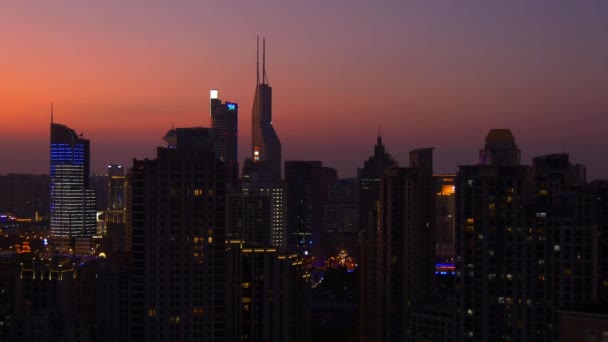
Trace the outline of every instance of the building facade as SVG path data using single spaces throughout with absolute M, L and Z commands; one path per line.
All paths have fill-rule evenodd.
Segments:
M 61 238 L 82 237 L 92 237 L 96 232 L 96 212 L 95 191 L 89 189 L 90 157 L 90 145 L 89 140 L 81 138 L 75 131 L 64 125 L 51 123 L 50 162 L 50 232 L 53 237 Z

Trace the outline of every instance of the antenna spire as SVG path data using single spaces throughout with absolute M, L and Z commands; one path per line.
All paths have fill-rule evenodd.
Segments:
M 257 82 L 258 86 L 260 82 L 259 71 L 259 34 L 257 37 L 257 42 L 256 59 L 256 68 Z
M 53 122 L 53 102 L 51 102 L 51 125 Z
M 265 67 L 265 38 L 263 38 L 263 83 L 265 84 L 269 83 L 267 81 L 267 77 Z

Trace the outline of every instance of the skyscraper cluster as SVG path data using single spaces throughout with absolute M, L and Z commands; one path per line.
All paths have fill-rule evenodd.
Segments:
M 559 341 L 565 336 L 584 338 L 602 335 L 608 321 L 599 309 L 606 300 L 601 297 L 608 284 L 602 277 L 602 246 L 606 227 L 604 218 L 606 210 L 605 181 L 587 183 L 584 166 L 571 164 L 568 154 L 553 154 L 534 158 L 532 166 L 521 164 L 520 151 L 510 130 L 494 129 L 489 132 L 477 164 L 460 166 L 456 177 L 437 174 L 433 185 L 431 149 L 411 151 L 409 168 L 385 167 L 375 208 L 371 207 L 367 224 L 363 229 L 361 241 L 361 340 L 366 341 Z M 583 329 L 561 319 L 567 316 L 581 321 Z M 588 313 L 596 314 L 591 323 Z
M 608 300 L 608 182 L 587 182 L 584 165 L 572 164 L 568 154 L 558 153 L 533 158 L 532 165 L 523 165 L 520 150 L 510 129 L 491 129 L 475 165 L 460 165 L 454 174 L 434 174 L 433 147 L 410 150 L 407 166 L 400 166 L 378 135 L 372 154 L 357 171 L 357 178 L 339 179 L 337 170 L 314 160 L 282 160 L 281 144 L 272 121 L 272 92 L 266 70 L 265 38 L 262 42 L 262 65 L 258 38 L 255 93 L 253 98 L 251 150 L 240 170 L 237 150 L 239 104 L 221 100 L 219 89 L 210 90 L 209 127 L 173 127 L 166 132 L 154 158 L 134 159 L 130 166 L 109 164 L 105 175 L 90 175 L 90 142 L 69 127 L 50 121 L 50 172 L 48 186 L 48 237 L 37 231 L 24 233 L 17 215 L 29 210 L 12 199 L 2 199 L 1 204 L 15 207 L 15 213 L 0 213 L 0 229 L 7 239 L 0 239 L 0 340 L 125 341 L 309 341 L 313 340 L 408 341 L 551 341 L 608 339 L 608 313 L 604 308 Z

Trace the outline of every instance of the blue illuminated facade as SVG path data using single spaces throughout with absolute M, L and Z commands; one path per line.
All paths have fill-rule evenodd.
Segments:
M 71 129 L 66 126 L 52 123 L 51 128 L 50 159 L 50 214 L 51 220 L 50 225 L 51 235 L 55 237 L 92 237 L 96 232 L 96 223 L 95 192 L 89 189 L 90 157 L 90 149 L 89 140 L 81 138 Z

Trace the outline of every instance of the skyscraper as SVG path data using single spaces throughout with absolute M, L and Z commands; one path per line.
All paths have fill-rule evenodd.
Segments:
M 369 231 L 365 243 L 366 250 L 362 251 L 367 264 L 362 279 L 366 289 L 362 294 L 362 304 L 368 312 L 368 317 L 363 318 L 362 341 L 391 341 L 414 340 L 410 326 L 410 316 L 413 308 L 426 302 L 432 295 L 435 269 L 434 212 L 435 204 L 432 171 L 432 148 L 414 150 L 410 152 L 410 167 L 406 168 L 395 167 L 387 169 L 382 177 L 380 185 L 380 194 L 377 209 L 377 219 L 369 222 L 377 225 Z M 370 265 L 370 260 L 376 264 Z
M 265 67 L 265 38 L 263 42 L 262 78 L 260 84 L 259 59 L 259 37 L 258 39 L 257 66 L 257 81 L 252 111 L 252 160 L 255 162 L 262 162 L 267 164 L 271 169 L 277 179 L 281 179 L 281 144 L 272 124 L 272 89 L 269 85 Z
M 168 148 L 158 148 L 156 159 L 134 160 L 130 181 L 129 222 L 132 234 L 131 287 L 128 337 L 129 341 L 216 341 L 225 339 L 225 279 L 226 275 L 225 254 L 225 194 L 224 165 L 213 151 L 213 131 L 207 128 L 176 128 L 173 133 L 173 144 Z
M 108 196 L 108 207 L 106 213 L 106 222 L 111 223 L 117 223 L 121 224 L 125 223 L 126 205 L 126 178 L 124 172 L 124 168 L 120 165 L 112 164 L 108 166 L 108 175 L 109 179 L 107 188 Z
M 321 161 L 285 161 L 285 177 L 287 197 L 287 222 L 288 234 L 287 238 L 289 250 L 308 256 L 312 255 L 316 264 L 324 265 L 324 256 L 321 249 L 321 239 L 324 226 L 324 207 L 327 201 L 329 187 L 337 180 L 337 173 L 335 169 L 324 167 Z
M 238 135 L 238 104 L 231 102 L 222 103 L 221 99 L 219 99 L 219 92 L 216 88 L 210 91 L 210 111 L 212 128 L 216 131 L 217 140 L 214 146 L 216 156 L 226 164 L 226 179 L 229 184 L 236 185 L 238 178 L 237 133 Z
M 83 138 L 67 126 L 51 122 L 50 139 L 50 228 L 52 236 L 61 238 L 76 237 L 92 237 L 96 232 L 96 218 L 95 191 L 89 189 L 90 155 L 90 145 L 89 140 Z

